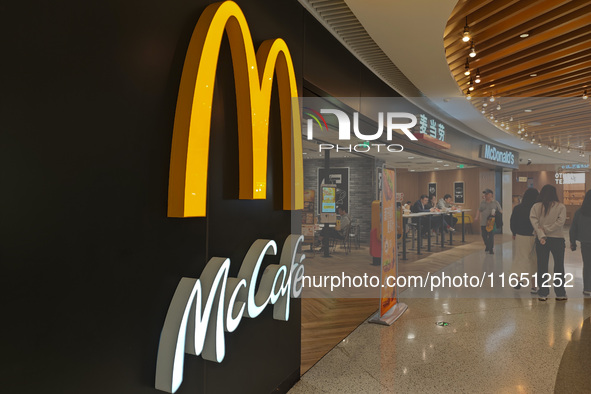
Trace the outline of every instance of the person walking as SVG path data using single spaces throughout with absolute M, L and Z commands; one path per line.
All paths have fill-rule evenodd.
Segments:
M 525 192 L 521 203 L 514 207 L 510 220 L 510 227 L 515 241 L 514 256 L 512 270 L 512 274 L 517 276 L 519 283 L 514 288 L 518 291 L 521 287 L 521 280 L 522 274 L 526 273 L 529 280 L 537 270 L 537 257 L 535 247 L 535 239 L 533 227 L 529 218 L 532 206 L 535 204 L 539 194 L 538 190 L 534 188 L 528 188 Z M 537 289 L 532 282 L 532 294 L 537 293 Z
M 490 188 L 483 191 L 484 199 L 480 204 L 480 206 L 475 218 L 477 222 L 480 218 L 481 233 L 485 246 L 485 252 L 492 254 L 494 254 L 493 247 L 494 249 L 494 230 L 493 226 L 489 226 L 489 220 L 495 216 L 496 212 L 503 213 L 500 204 L 493 197 L 493 192 Z
M 549 293 L 549 288 L 553 283 L 557 301 L 566 301 L 567 299 L 564 283 L 565 279 L 564 259 L 565 249 L 565 240 L 563 232 L 563 227 L 566 220 L 566 207 L 559 201 L 556 189 L 553 185 L 547 184 L 541 190 L 536 203 L 532 207 L 530 213 L 530 219 L 536 238 L 537 270 L 537 279 L 539 288 L 538 293 L 538 299 L 545 302 Z M 554 275 L 548 281 L 548 266 L 550 252 L 554 260 Z
M 583 202 L 581 208 L 576 211 L 570 229 L 569 235 L 572 252 L 576 250 L 576 241 L 578 240 L 581 245 L 581 251 L 583 262 L 583 294 L 587 296 L 591 296 L 591 190 L 587 191 Z

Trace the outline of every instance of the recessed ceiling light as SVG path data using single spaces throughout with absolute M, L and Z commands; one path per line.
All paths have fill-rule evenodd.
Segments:
M 528 113 L 533 111 L 530 109 L 525 109 L 524 112 L 528 112 Z
M 529 37 L 529 33 L 523 33 L 518 36 L 521 38 L 525 38 Z
M 536 77 L 537 75 L 537 73 L 534 73 L 530 74 L 530 77 Z

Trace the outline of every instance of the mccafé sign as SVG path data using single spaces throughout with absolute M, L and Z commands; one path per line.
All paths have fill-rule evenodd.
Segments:
M 245 17 L 236 3 L 228 1 L 208 6 L 197 23 L 189 44 L 182 73 L 175 116 L 170 167 L 168 217 L 202 217 L 206 215 L 207 174 L 212 103 L 216 71 L 222 37 L 225 31 L 229 40 L 235 76 L 237 106 L 239 157 L 239 199 L 266 199 L 268 134 L 268 121 L 273 77 L 276 73 L 280 101 L 283 173 L 283 209 L 290 210 L 303 208 L 303 171 L 300 114 L 297 89 L 292 60 L 286 43 L 280 39 L 263 41 L 256 54 Z M 291 235 L 284 241 L 279 263 L 269 265 L 260 273 L 264 256 L 278 254 L 278 247 L 274 240 L 256 240 L 245 255 L 237 277 L 229 277 L 231 260 L 221 257 L 210 258 L 199 279 L 182 277 L 172 298 L 161 333 L 156 368 L 155 388 L 174 394 L 182 383 L 185 353 L 202 356 L 206 360 L 222 362 L 225 355 L 225 332 L 234 332 L 244 317 L 257 318 L 269 303 L 274 305 L 273 319 L 288 321 L 290 311 L 290 297 L 297 297 L 301 294 L 305 255 L 297 256 L 298 247 L 304 237 L 300 235 Z

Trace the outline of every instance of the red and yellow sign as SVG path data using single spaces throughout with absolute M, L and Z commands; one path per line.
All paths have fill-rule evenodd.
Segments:
M 263 41 L 256 54 L 246 18 L 237 4 L 230 0 L 208 6 L 200 18 L 195 28 L 188 47 L 179 88 L 174 124 L 170 167 L 168 217 L 206 217 L 207 178 L 212 104 L 217 65 L 222 37 L 225 31 L 229 40 L 235 77 L 237 108 L 239 159 L 239 199 L 266 199 L 266 192 L 269 111 L 274 73 L 277 78 L 281 119 L 283 177 L 283 209 L 303 209 L 303 170 L 300 113 L 298 100 L 297 83 L 290 53 L 286 43 L 281 39 Z
M 396 211 L 395 188 L 395 171 L 390 169 L 383 169 L 384 181 L 382 195 L 382 279 L 380 310 L 380 316 L 384 316 L 397 302 L 396 295 L 396 286 L 388 286 L 388 284 L 395 284 L 395 280 L 397 273 L 396 226 L 397 228 Z M 387 280 L 392 276 L 394 279 Z

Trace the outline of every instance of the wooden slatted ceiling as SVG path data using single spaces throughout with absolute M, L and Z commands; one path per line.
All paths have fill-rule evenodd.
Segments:
M 530 140 L 532 134 L 537 136 L 535 143 L 557 146 L 564 148 L 583 146 L 585 150 L 591 150 L 591 100 L 582 100 L 584 89 L 591 95 L 591 1 L 585 0 L 460 0 L 448 21 L 444 36 L 446 55 L 452 73 L 462 91 L 466 92 L 470 80 L 479 68 L 482 82 L 474 85 L 473 97 L 571 97 L 565 102 L 550 100 L 525 101 L 521 100 L 508 100 L 500 111 L 495 110 L 498 102 L 490 103 L 484 110 L 487 117 L 492 113 L 499 122 L 506 122 L 512 117 L 510 132 L 517 136 L 518 125 L 525 125 Z M 470 44 L 461 40 L 466 17 L 477 54 L 475 58 L 468 58 Z M 463 75 L 467 58 L 472 76 Z M 473 103 L 478 109 L 482 108 L 483 100 L 473 99 Z M 527 38 L 518 37 L 524 33 L 530 34 Z M 526 113 L 525 109 L 533 110 Z

